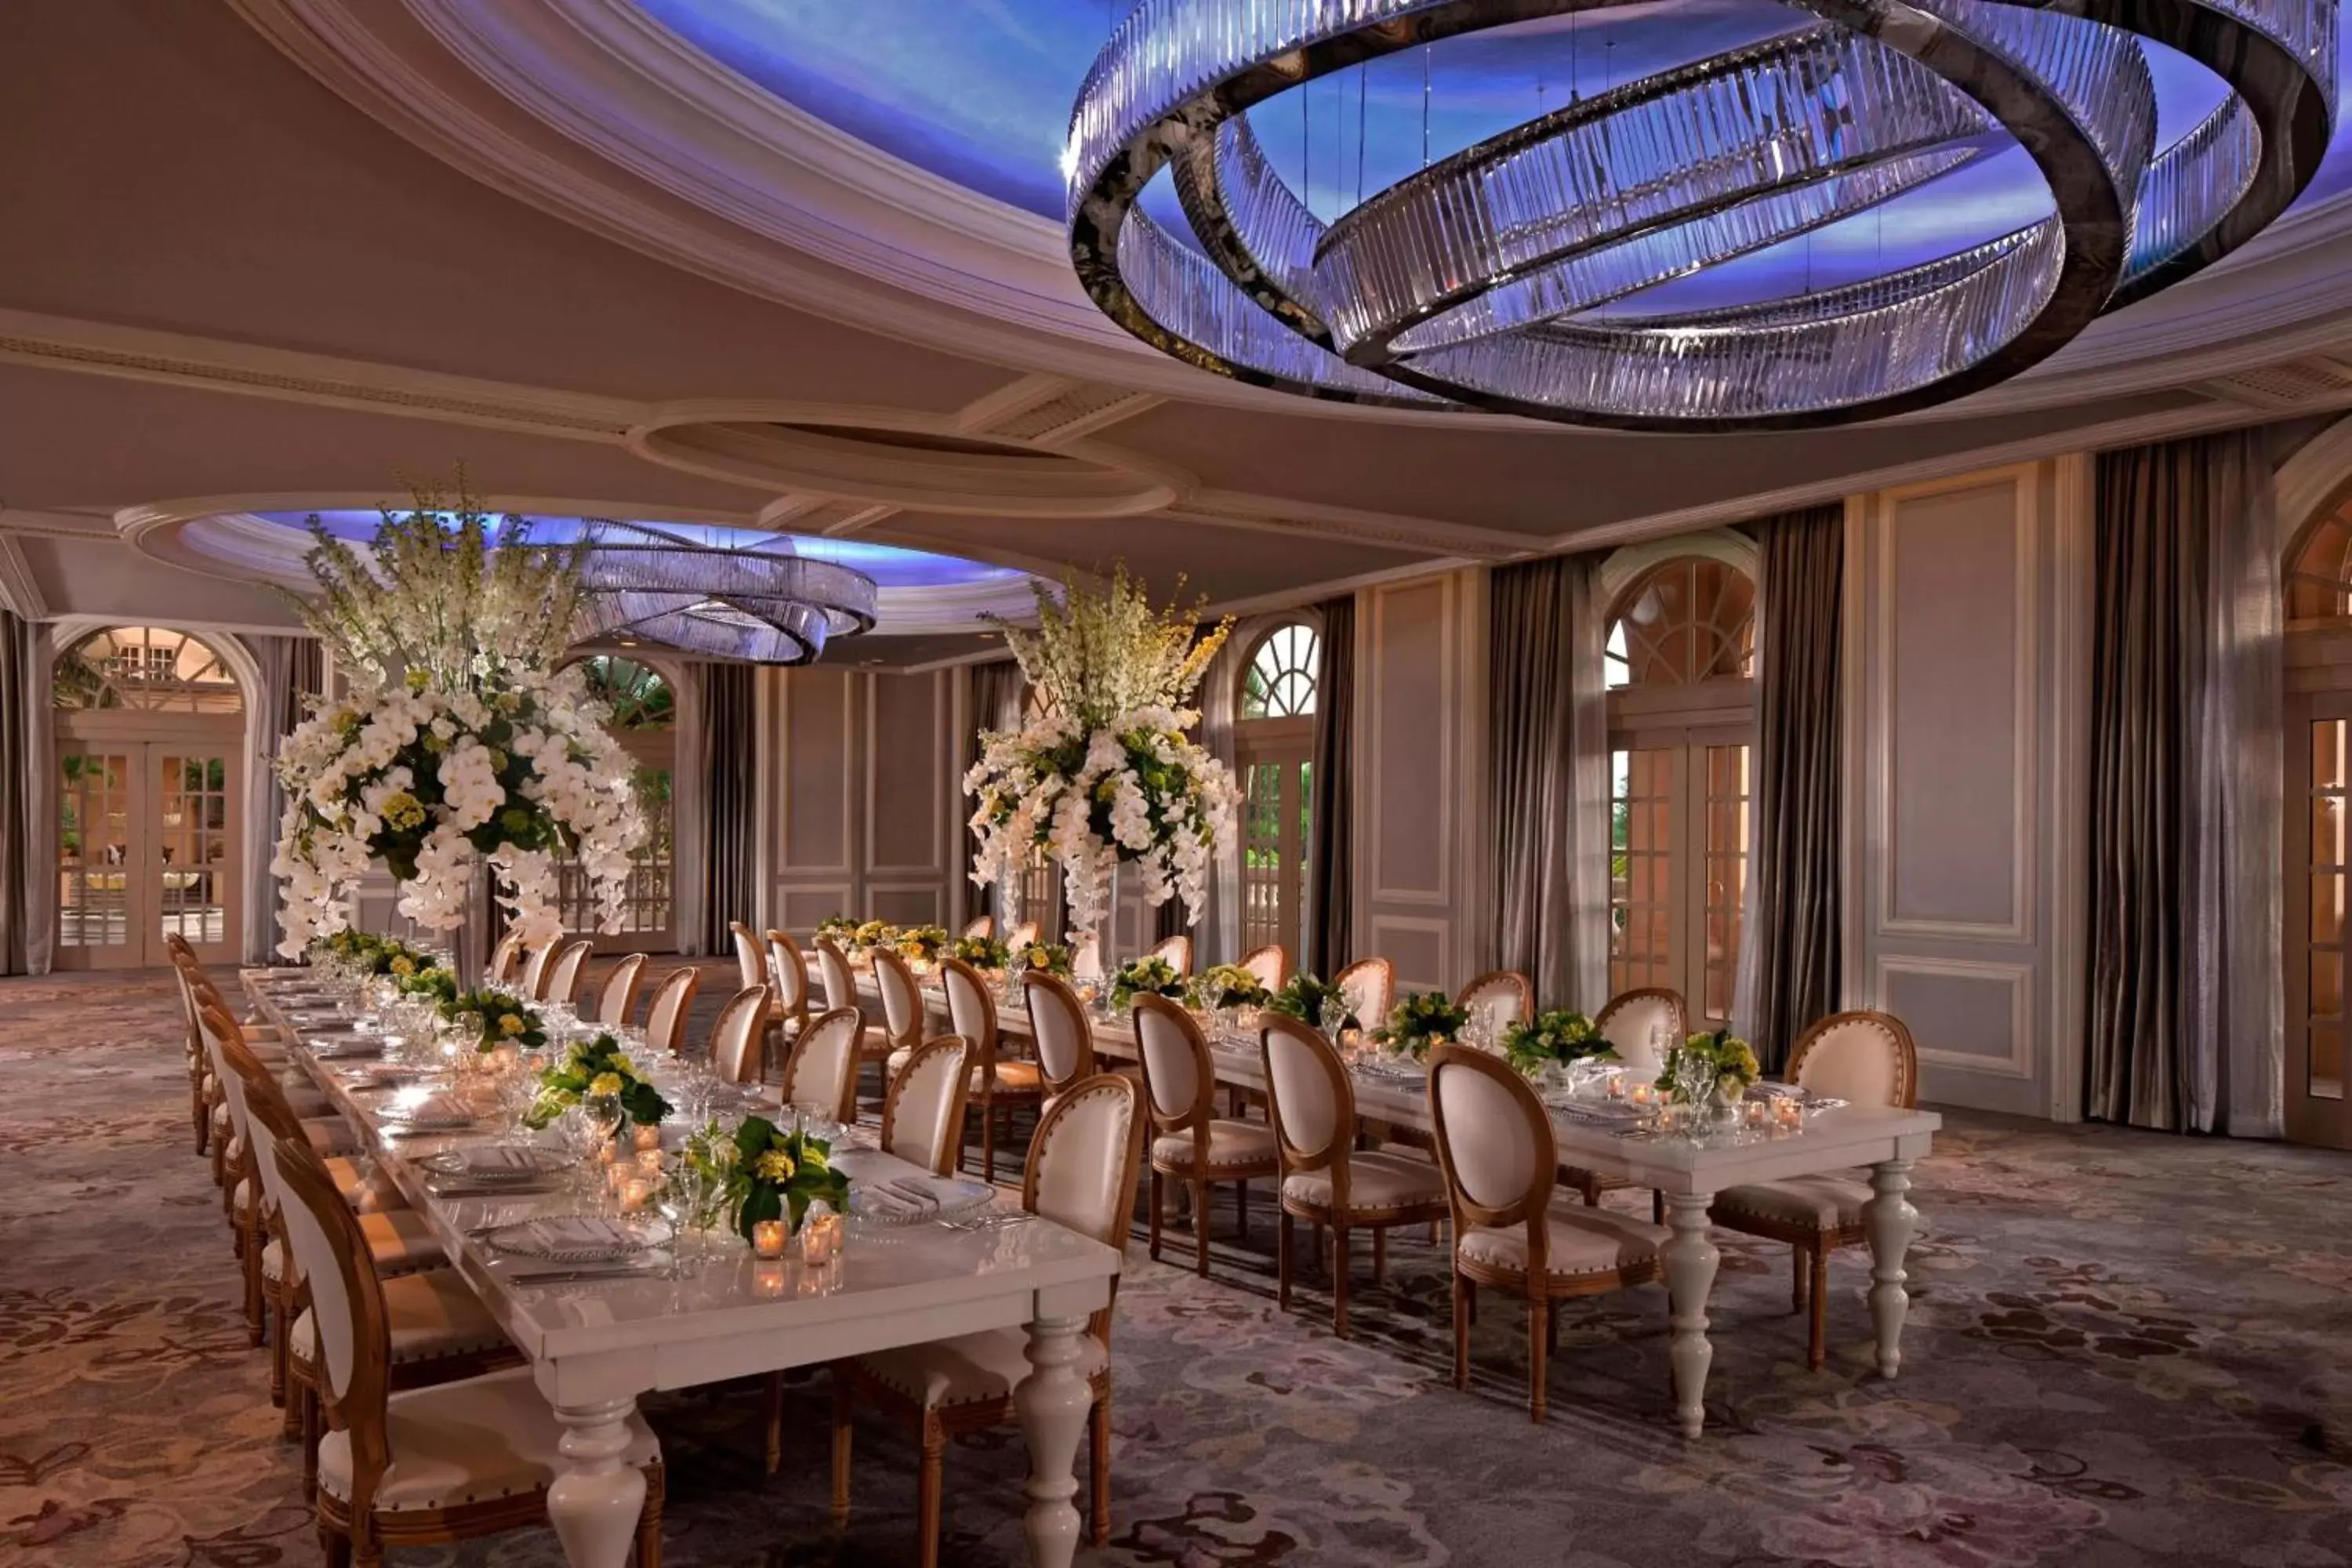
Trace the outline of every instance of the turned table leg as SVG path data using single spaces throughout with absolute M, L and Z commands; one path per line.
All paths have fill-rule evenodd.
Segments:
M 1031 1458 L 1031 1475 L 1025 1490 L 1030 1500 L 1024 1522 L 1030 1562 L 1041 1568 L 1069 1568 L 1080 1538 L 1080 1516 L 1072 1500 L 1078 1489 L 1074 1463 L 1093 1400 L 1090 1386 L 1074 1369 L 1081 1354 L 1079 1337 L 1087 1327 L 1087 1318 L 1038 1318 L 1030 1324 L 1026 1355 L 1034 1369 L 1015 1389 L 1014 1402 Z
M 1895 1378 L 1900 1366 L 1901 1333 L 1907 1311 L 1906 1258 L 1918 1215 L 1906 1197 L 1913 1161 L 1895 1158 L 1873 1166 L 1871 1184 L 1874 1195 L 1864 1207 L 1864 1215 L 1874 1261 L 1868 1300 L 1875 1330 L 1878 1368 L 1883 1377 Z
M 625 1462 L 630 1441 L 628 1424 L 635 1400 L 625 1398 L 591 1404 L 556 1406 L 555 1415 L 566 1430 L 559 1445 L 564 1468 L 550 1488 L 547 1511 L 572 1568 L 624 1568 L 633 1544 L 646 1494 L 645 1474 Z
M 1710 1237 L 1708 1214 L 1711 1194 L 1670 1194 L 1666 1199 L 1670 1237 L 1662 1253 L 1670 1296 L 1672 1333 L 1670 1355 L 1678 1419 L 1686 1438 L 1697 1438 L 1703 1428 L 1705 1385 L 1712 1357 L 1706 1306 L 1720 1258 Z

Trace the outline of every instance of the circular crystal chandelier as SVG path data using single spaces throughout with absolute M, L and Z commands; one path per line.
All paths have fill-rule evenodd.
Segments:
M 714 544 L 688 531 L 672 532 L 650 524 L 599 519 L 588 523 L 583 538 L 581 574 L 587 606 L 587 635 L 636 638 L 719 658 L 791 666 L 815 661 L 832 637 L 864 633 L 877 624 L 877 589 L 874 579 L 847 567 L 799 555 L 789 536 L 738 546 Z
M 1950 400 L 2008 379 L 2058 350 L 2100 314 L 2162 290 L 2242 246 L 2285 209 L 2315 173 L 2333 130 L 2337 0 L 1790 0 L 1795 30 L 1587 97 L 1425 166 L 1327 223 L 1271 164 L 1245 111 L 1275 96 L 1371 59 L 1531 19 L 1605 8 L 1605 0 L 1141 0 L 1097 58 L 1076 101 L 1066 152 L 1071 255 L 1081 282 L 1110 319 L 1167 354 L 1244 382 L 1319 398 L 1422 408 L 1475 408 L 1601 427 L 1688 432 L 1801 428 L 1876 418 Z M 1708 309 L 1645 308 L 1642 293 L 1879 207 L 2016 143 L 2049 185 L 2048 216 L 1931 260 L 1830 287 Z M 2147 43 L 2200 63 L 2230 89 L 2208 115 L 2161 148 Z M 1191 242 L 1163 228 L 1138 202 L 1168 166 Z

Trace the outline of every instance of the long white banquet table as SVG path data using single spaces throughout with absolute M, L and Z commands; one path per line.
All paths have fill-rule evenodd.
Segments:
M 495 1127 L 453 1136 L 389 1137 L 375 1112 L 383 1098 L 359 1088 L 306 1047 L 294 1055 L 363 1137 L 379 1167 L 430 1222 L 443 1248 L 533 1368 L 537 1383 L 566 1430 L 561 1447 L 566 1468 L 549 1493 L 551 1520 L 573 1568 L 620 1568 L 628 1555 L 645 1489 L 641 1473 L 622 1464 L 628 1419 L 639 1396 L 995 1328 L 1026 1324 L 1032 1369 L 1014 1394 L 1031 1459 L 1024 1529 L 1032 1563 L 1067 1568 L 1080 1538 L 1074 1463 L 1092 1395 L 1074 1368 L 1089 1315 L 1107 1304 L 1121 1262 L 1115 1249 L 1041 1219 L 984 1230 L 953 1231 L 933 1223 L 849 1237 L 838 1262 L 817 1269 L 755 1260 L 744 1246 L 676 1278 L 662 1276 L 533 1286 L 478 1238 L 484 1227 L 578 1207 L 568 1195 L 437 1196 L 418 1161 L 462 1141 L 499 1135 Z M 265 970 L 244 974 L 246 994 L 298 1045 L 310 1043 L 272 992 L 283 980 Z
M 1801 1132 L 1740 1142 L 1696 1143 L 1684 1138 L 1622 1132 L 1555 1113 L 1553 1125 L 1562 1163 L 1663 1193 L 1670 1237 L 1662 1254 L 1672 1306 L 1670 1352 L 1678 1418 L 1685 1436 L 1696 1439 L 1704 1429 L 1706 1382 L 1713 1356 L 1706 1309 L 1721 1256 L 1710 1237 L 1709 1208 L 1716 1194 L 1737 1185 L 1869 1167 L 1872 1195 L 1863 1213 L 1873 1259 L 1873 1283 L 1868 1294 L 1879 1373 L 1891 1380 L 1900 1368 L 1902 1330 L 1908 1308 L 1905 1260 L 1918 1216 L 1907 1196 L 1914 1163 L 1927 1153 L 1941 1117 L 1933 1111 L 1850 1106 L 1811 1112 Z M 1434 1129 L 1422 1080 L 1352 1073 L 1359 1117 L 1429 1136 Z M 1218 1039 L 1211 1051 L 1219 1083 L 1262 1095 L 1266 1084 L 1257 1043 Z M 1097 1054 L 1131 1062 L 1138 1055 L 1133 1031 L 1123 1019 L 1097 1017 L 1090 1024 Z M 1033 1038 L 1024 1011 L 998 1001 L 999 1035 L 1027 1041 Z M 868 974 L 860 974 L 861 1002 L 870 1016 L 880 1016 L 879 994 Z M 926 984 L 929 1009 L 943 1020 L 946 1007 L 935 984 Z

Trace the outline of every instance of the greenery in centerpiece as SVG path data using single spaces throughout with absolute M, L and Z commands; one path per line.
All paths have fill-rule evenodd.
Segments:
M 899 928 L 879 920 L 868 920 L 855 926 L 851 931 L 847 944 L 850 951 L 857 954 L 868 953 L 876 949 L 895 943 Z
M 821 941 L 828 940 L 845 947 L 852 941 L 859 923 L 845 914 L 836 912 L 820 921 L 814 929 L 814 936 Z
M 1201 1005 L 1213 1010 L 1265 1006 L 1272 1001 L 1272 994 L 1255 973 L 1238 964 L 1223 964 L 1211 967 L 1200 977 L 1196 988 Z
M 1394 1005 L 1386 1023 L 1374 1031 L 1373 1039 L 1389 1052 L 1423 1059 L 1432 1045 L 1458 1038 L 1467 1023 L 1467 1012 L 1443 991 L 1410 993 Z
M 1311 973 L 1300 970 L 1273 994 L 1266 1006 L 1270 1011 L 1298 1019 L 1310 1027 L 1321 1028 L 1326 1004 L 1336 1000 L 1344 1007 L 1348 1005 L 1343 992 Z M 1359 1026 L 1360 1022 L 1350 1010 L 1340 1019 L 1340 1027 Z
M 895 938 L 895 945 L 900 956 L 908 961 L 936 963 L 947 952 L 951 940 L 950 933 L 942 927 L 936 925 L 922 925 L 900 930 Z
M 949 955 L 981 971 L 1001 971 L 1009 967 L 1012 962 L 1011 951 L 1005 942 L 992 936 L 966 936 L 956 938 L 950 946 Z
M 517 994 L 487 987 L 469 993 L 457 993 L 453 983 L 450 994 L 437 1005 L 436 1012 L 445 1022 L 460 1027 L 462 1020 L 472 1017 L 474 1037 L 471 1042 L 478 1052 L 487 1052 L 505 1045 L 522 1050 L 536 1050 L 545 1046 L 548 1039 L 542 1016 L 526 998 Z
M 617 1100 L 626 1123 L 655 1127 L 669 1115 L 672 1107 L 629 1061 L 619 1040 L 611 1033 L 601 1033 L 591 1040 L 575 1043 L 561 1060 L 541 1070 L 539 1091 L 524 1118 L 525 1124 L 537 1130 L 547 1126 L 585 1098 L 610 1098 Z
M 1155 994 L 1181 1001 L 1188 988 L 1183 978 L 1167 959 L 1148 955 L 1130 962 L 1117 972 L 1110 987 L 1111 1005 L 1116 1008 L 1127 1008 L 1139 994 Z
M 1686 1067 L 1705 1067 L 1715 1095 L 1725 1101 L 1738 1101 L 1760 1074 L 1760 1064 L 1748 1042 L 1723 1030 L 1690 1034 L 1683 1044 L 1668 1049 L 1654 1086 L 1678 1102 L 1688 1102 L 1683 1079 Z
M 431 1002 L 438 1013 L 459 994 L 457 979 L 454 973 L 436 964 L 398 983 L 399 989 L 408 995 Z
M 1033 942 L 1022 950 L 1013 962 L 1024 972 L 1033 971 L 1066 980 L 1074 974 L 1074 958 L 1071 951 L 1066 944 Z
M 305 954 L 314 960 L 326 957 L 360 968 L 372 974 L 390 978 L 405 988 L 406 983 L 439 968 L 439 961 L 435 956 L 399 940 L 346 927 L 310 941 L 304 949 Z
M 708 1184 L 723 1194 L 721 1204 L 733 1214 L 734 1228 L 748 1240 L 760 1221 L 786 1219 L 788 1230 L 797 1230 L 810 1205 L 821 1198 L 837 1212 L 845 1212 L 849 1183 L 829 1164 L 830 1142 L 802 1131 L 787 1131 L 762 1116 L 747 1117 L 730 1135 L 715 1123 L 688 1141 L 684 1152 Z
M 1563 1066 L 1583 1059 L 1615 1059 L 1616 1052 L 1586 1015 L 1571 1010 L 1550 1010 L 1511 1023 L 1503 1033 L 1502 1045 L 1506 1058 L 1521 1073 L 1531 1077 L 1549 1066 Z

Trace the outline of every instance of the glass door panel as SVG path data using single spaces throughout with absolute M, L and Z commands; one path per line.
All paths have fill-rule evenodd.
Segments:
M 130 909 L 137 850 L 132 833 L 133 759 L 139 749 L 83 750 L 61 740 L 58 745 L 58 904 L 57 940 L 61 963 L 68 967 L 135 966 L 142 961 Z
M 1244 796 L 1242 814 L 1242 952 L 1278 942 L 1290 953 L 1295 965 L 1303 962 L 1306 912 L 1309 897 L 1308 858 L 1312 803 L 1311 762 L 1289 755 L 1267 760 L 1262 755 L 1244 759 L 1240 770 Z
M 164 936 L 176 934 L 198 949 L 223 946 L 232 939 L 227 918 L 236 865 L 231 853 L 226 757 L 223 754 L 151 747 L 151 776 L 156 784 L 157 816 L 147 872 L 159 918 L 152 931 L 159 955 Z
M 1673 826 L 1678 749 L 1655 748 L 1612 752 L 1610 977 L 1612 994 L 1647 987 L 1677 985 L 1675 921 L 1675 855 Z
M 2352 693 L 2322 693 L 2295 699 L 2289 733 L 2300 731 L 2308 743 L 2291 743 L 2288 773 L 2285 988 L 2287 1009 L 2286 1131 L 2297 1141 L 2352 1148 L 2352 1119 L 2346 1102 L 2346 924 L 2352 858 L 2347 858 L 2347 786 L 2352 784 Z
M 235 742 L 85 742 L 60 735 L 58 741 L 57 960 L 61 968 L 148 967 L 167 963 L 166 936 L 181 936 L 209 962 L 234 962 L 241 946 L 237 797 Z

